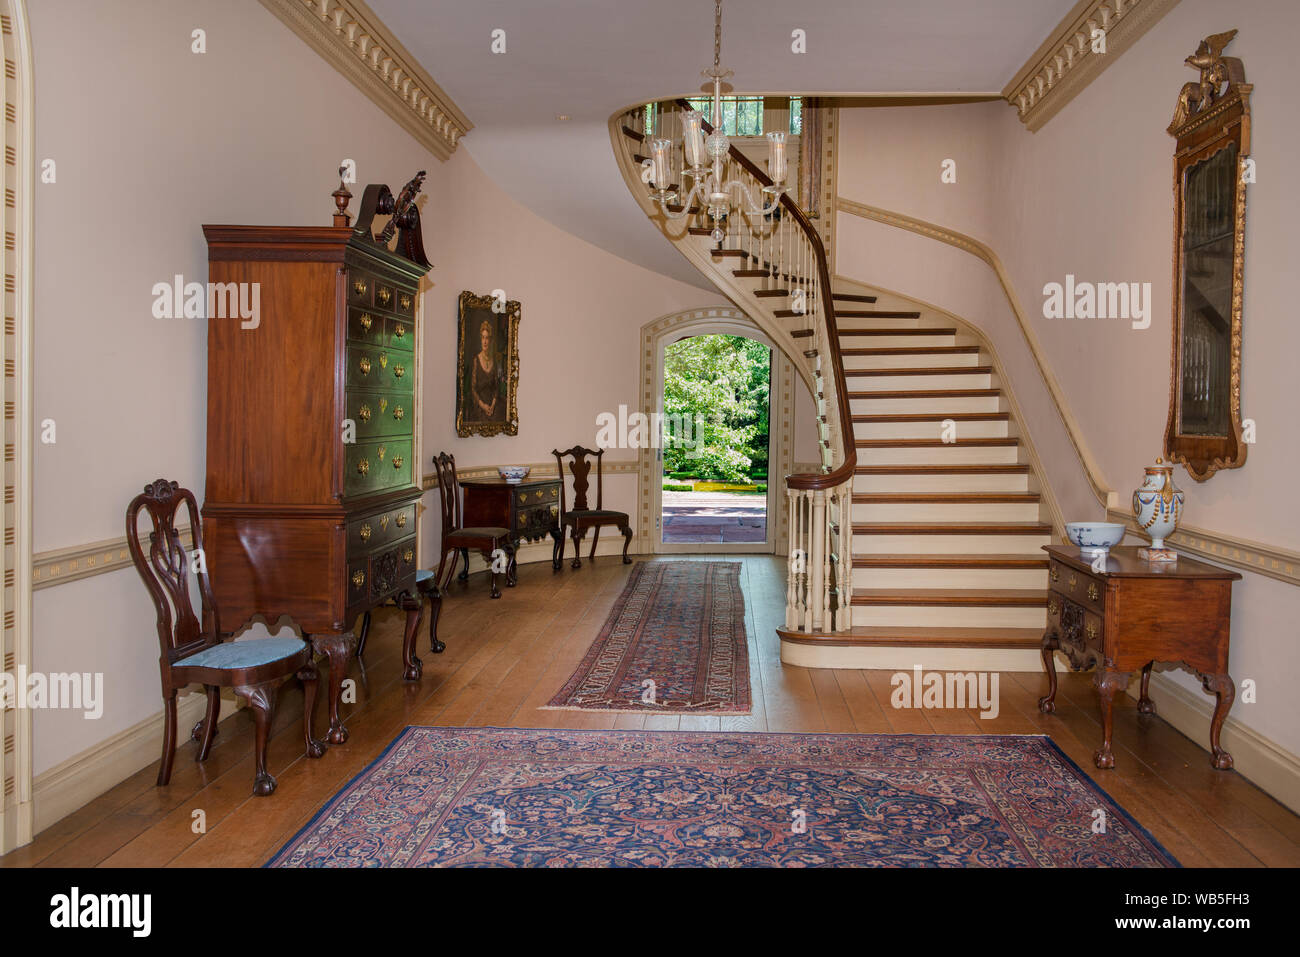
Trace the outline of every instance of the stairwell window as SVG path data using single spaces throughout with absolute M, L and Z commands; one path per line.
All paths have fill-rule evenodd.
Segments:
M 793 96 L 789 98 L 789 126 L 788 133 L 792 136 L 797 136 L 801 134 L 802 130 L 802 97 L 798 96 Z
M 758 96 L 723 96 L 721 102 L 723 132 L 729 137 L 762 136 L 764 132 L 763 116 L 764 108 L 763 98 Z M 705 115 L 706 119 L 712 120 L 712 99 L 708 97 L 697 97 L 689 100 L 692 107 Z

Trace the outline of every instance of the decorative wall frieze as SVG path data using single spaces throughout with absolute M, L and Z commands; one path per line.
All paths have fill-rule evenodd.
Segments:
M 122 536 L 118 538 L 46 551 L 34 555 L 32 565 L 32 588 L 36 590 L 132 566 L 126 538 Z M 183 541 L 189 541 L 189 525 L 176 527 Z
M 1002 92 L 1003 98 L 1018 111 L 1019 117 L 1031 132 L 1039 129 L 1171 9 L 1179 0 L 1082 0 L 1068 14 Z
M 439 159 L 446 160 L 473 124 L 362 0 L 259 0 L 263 5 Z

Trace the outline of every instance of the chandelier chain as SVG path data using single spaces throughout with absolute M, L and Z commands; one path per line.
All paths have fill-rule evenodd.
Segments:
M 715 0 L 715 33 L 714 56 L 714 66 L 716 72 L 720 67 L 721 27 L 721 16 L 722 0 Z

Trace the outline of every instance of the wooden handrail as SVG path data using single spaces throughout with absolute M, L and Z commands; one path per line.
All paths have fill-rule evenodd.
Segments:
M 856 446 L 833 301 L 833 293 L 825 250 L 821 238 L 804 213 L 785 191 L 781 193 L 780 203 L 807 236 L 814 252 L 823 295 L 821 301 L 827 324 L 827 342 L 836 383 L 836 397 L 840 423 L 840 432 L 844 447 L 844 461 L 839 467 L 828 473 L 797 473 L 786 476 L 787 487 L 802 490 L 824 490 L 842 485 L 853 477 L 857 462 Z M 735 146 L 731 144 L 728 155 L 763 186 L 772 186 L 774 182 Z M 686 99 L 677 99 L 675 105 L 684 110 L 694 109 Z M 706 133 L 712 133 L 714 128 L 702 116 L 702 127 Z

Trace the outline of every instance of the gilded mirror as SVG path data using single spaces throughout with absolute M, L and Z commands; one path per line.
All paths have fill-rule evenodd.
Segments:
M 1237 30 L 1207 37 L 1184 63 L 1199 71 L 1199 80 L 1184 84 L 1168 134 L 1176 138 L 1174 172 L 1175 223 L 1174 238 L 1173 328 L 1170 406 L 1164 448 L 1169 461 L 1182 462 L 1195 480 L 1204 481 L 1220 469 L 1241 467 L 1246 459 L 1240 412 L 1244 227 L 1247 183 L 1254 177 L 1250 162 L 1250 92 L 1240 59 L 1221 55 Z

